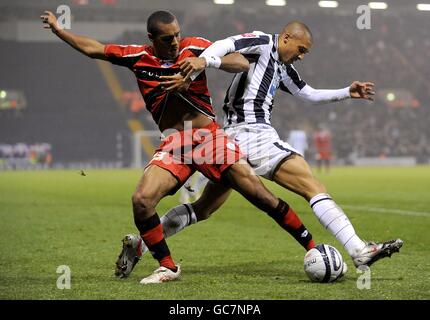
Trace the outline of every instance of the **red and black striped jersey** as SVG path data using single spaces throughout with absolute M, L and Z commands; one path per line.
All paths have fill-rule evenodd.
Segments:
M 169 105 L 169 101 L 167 93 L 161 89 L 159 76 L 173 75 L 180 72 L 178 62 L 188 57 L 198 57 L 205 49 L 211 45 L 211 42 L 203 38 L 197 37 L 189 37 L 181 40 L 179 48 L 179 55 L 176 60 L 162 60 L 154 55 L 154 48 L 150 45 L 122 45 L 110 44 L 105 46 L 105 54 L 109 61 L 114 64 L 127 67 L 135 74 L 139 88 L 145 102 L 147 108 L 151 113 L 157 125 L 163 112 L 173 111 L 174 105 Z M 191 84 L 187 92 L 179 93 L 174 93 L 179 97 L 196 109 L 209 117 L 214 118 L 214 114 L 209 91 L 207 85 L 206 76 L 203 71 Z

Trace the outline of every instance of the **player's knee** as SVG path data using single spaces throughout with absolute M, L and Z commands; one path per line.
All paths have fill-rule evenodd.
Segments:
M 307 187 L 305 188 L 304 197 L 309 201 L 315 196 L 318 194 L 325 193 L 327 192 L 325 185 L 318 180 L 314 178 L 311 178 L 307 183 Z
M 277 207 L 279 199 L 273 195 L 263 184 L 259 179 L 258 179 L 253 182 L 252 193 L 252 201 L 254 205 L 263 210 L 271 210 Z
M 156 205 L 156 201 L 154 196 L 144 191 L 137 191 L 132 195 L 132 200 L 133 208 L 138 211 L 148 211 L 154 209 Z
M 313 188 L 315 195 L 321 193 L 326 193 L 327 191 L 327 190 L 324 184 L 318 180 L 314 178 L 313 184 Z
M 206 220 L 211 217 L 211 216 L 213 212 L 207 211 L 209 210 L 205 210 L 197 213 L 196 211 L 196 215 L 197 221 L 201 221 Z
M 214 212 L 218 209 L 212 205 L 205 205 L 201 203 L 198 201 L 196 201 L 196 202 L 192 204 L 194 211 L 196 215 L 197 221 L 202 221 L 208 219 L 212 214 Z
M 276 197 L 266 189 L 265 188 L 261 188 L 261 190 L 257 191 L 256 197 L 259 203 L 265 207 L 272 208 L 276 208 L 276 207 L 278 203 L 278 198 Z

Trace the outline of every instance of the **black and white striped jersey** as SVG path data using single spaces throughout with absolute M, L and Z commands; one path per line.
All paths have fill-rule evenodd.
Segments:
M 235 51 L 240 52 L 250 60 L 250 68 L 248 72 L 236 74 L 231 83 L 227 91 L 224 101 L 223 109 L 224 113 L 224 126 L 245 122 L 249 124 L 258 123 L 270 124 L 273 103 L 275 94 L 278 88 L 293 95 L 297 94 L 306 85 L 292 65 L 287 65 L 281 62 L 277 51 L 278 41 L 278 34 L 271 35 L 258 31 L 250 33 L 235 36 L 228 38 L 234 42 Z

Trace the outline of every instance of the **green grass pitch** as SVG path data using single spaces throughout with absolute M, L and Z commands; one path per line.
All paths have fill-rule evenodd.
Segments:
M 140 176 L 140 170 L 87 171 L 86 177 L 74 171 L 0 172 L 0 299 L 205 299 L 430 299 L 430 166 L 410 168 L 334 168 L 331 173 L 318 175 L 338 204 L 342 205 L 362 239 L 380 241 L 399 237 L 406 241 L 400 253 L 372 265 L 370 289 L 357 289 L 357 280 L 362 274 L 356 272 L 346 252 L 332 236 L 320 226 L 308 205 L 303 199 L 271 183 L 267 183 L 270 189 L 291 204 L 314 235 L 316 242 L 334 245 L 340 250 L 349 266 L 349 270 L 344 280 L 329 284 L 310 283 L 303 271 L 304 250 L 269 218 L 235 193 L 211 219 L 188 228 L 167 241 L 174 259 L 182 265 L 183 273 L 180 281 L 158 285 L 139 285 L 140 278 L 149 274 L 159 265 L 151 256 L 145 256 L 128 279 L 120 280 L 113 277 L 114 263 L 120 250 L 122 235 L 135 231 L 131 209 L 131 195 Z M 67 265 L 71 271 L 71 289 L 57 289 L 57 280 L 62 274 L 56 272 L 59 265 Z M 164 199 L 158 206 L 160 216 L 178 203 L 178 195 Z

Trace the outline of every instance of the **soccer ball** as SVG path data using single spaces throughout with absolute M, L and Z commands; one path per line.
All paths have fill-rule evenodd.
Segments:
M 346 265 L 343 260 L 342 256 L 338 250 L 332 246 L 325 244 L 320 244 L 313 248 L 307 252 L 304 258 L 304 270 L 307 275 L 311 281 L 316 282 L 332 282 L 340 278 L 345 274 L 347 269 Z

